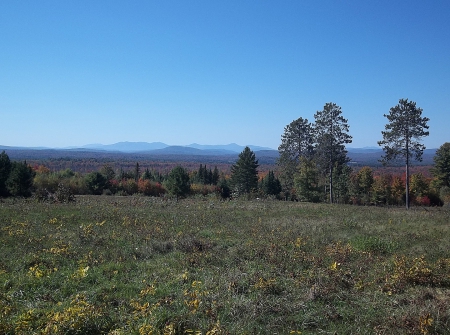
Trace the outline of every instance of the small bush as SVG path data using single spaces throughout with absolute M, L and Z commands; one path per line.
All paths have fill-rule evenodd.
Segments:
M 450 188 L 445 186 L 440 189 L 440 198 L 445 206 L 449 207 L 450 205 Z
M 70 188 L 65 186 L 63 183 L 59 183 L 58 186 L 57 190 L 54 194 L 53 196 L 54 200 L 61 203 L 65 203 L 74 202 L 75 200 L 74 194 Z

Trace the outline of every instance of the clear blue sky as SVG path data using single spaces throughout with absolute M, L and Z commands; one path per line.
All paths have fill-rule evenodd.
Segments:
M 301 116 L 313 122 L 313 114 L 328 102 L 338 103 L 348 121 L 353 142 L 349 147 L 376 146 L 387 120 L 383 115 L 402 98 L 413 100 L 424 110 L 423 115 L 429 117 L 430 135 L 423 142 L 429 148 L 436 148 L 450 139 L 450 1 L 302 1 L 197 1 L 24 1 L 2 0 L 0 7 L 0 145 L 65 147 L 96 143 L 109 144 L 121 141 L 165 142 L 170 145 L 207 144 L 250 144 L 277 148 L 285 126 Z

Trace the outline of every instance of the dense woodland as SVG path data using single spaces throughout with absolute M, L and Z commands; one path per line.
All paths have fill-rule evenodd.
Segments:
M 420 142 L 421 137 L 428 135 L 427 118 L 421 116 L 422 110 L 413 102 L 401 99 L 398 105 L 392 108 L 387 116 L 389 121 L 378 145 L 383 146 L 385 154 L 382 158 L 385 167 L 353 166 L 344 145 L 352 142 L 347 121 L 343 118 L 341 108 L 333 103 L 325 103 L 324 110 L 316 112 L 314 124 L 300 117 L 285 127 L 278 150 L 279 156 L 276 160 L 266 160 L 261 165 L 253 151 L 246 147 L 233 162 L 228 156 L 213 163 L 206 157 L 201 157 L 207 162 L 181 162 L 174 159 L 144 160 L 142 156 L 135 156 L 142 161 L 134 161 L 130 159 L 113 161 L 106 153 L 95 159 L 81 156 L 74 158 L 47 156 L 39 161 L 37 156 L 27 161 L 12 160 L 4 150 L 0 156 L 0 196 L 34 197 L 41 201 L 73 201 L 75 195 L 93 194 L 98 195 L 139 195 L 160 197 L 217 196 L 225 199 L 239 197 L 271 197 L 282 200 L 368 205 L 407 205 L 434 206 L 448 203 L 450 199 L 450 143 L 443 144 L 434 157 L 433 166 L 412 166 L 411 162 L 420 162 L 425 148 Z M 406 170 L 388 165 L 397 158 L 406 161 Z

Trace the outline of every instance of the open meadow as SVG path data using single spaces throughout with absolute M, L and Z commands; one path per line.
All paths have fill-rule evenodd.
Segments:
M 33 200 L 4 199 L 0 203 L 0 334 L 312 334 L 450 334 L 450 210 L 446 208 L 396 208 L 317 204 L 262 200 L 220 201 L 213 197 L 193 198 L 177 201 L 146 197 L 78 196 L 75 203 L 63 204 L 39 203 Z

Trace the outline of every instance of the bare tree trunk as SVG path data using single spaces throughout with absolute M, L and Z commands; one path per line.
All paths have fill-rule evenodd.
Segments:
M 409 156 L 407 156 L 406 159 L 406 188 L 406 200 L 405 198 L 406 204 L 406 209 L 408 210 L 410 208 L 409 203 Z
M 329 180 L 330 184 L 330 203 L 333 204 L 333 179 L 332 177 L 333 173 L 333 169 L 331 165 L 330 168 L 330 176 Z

